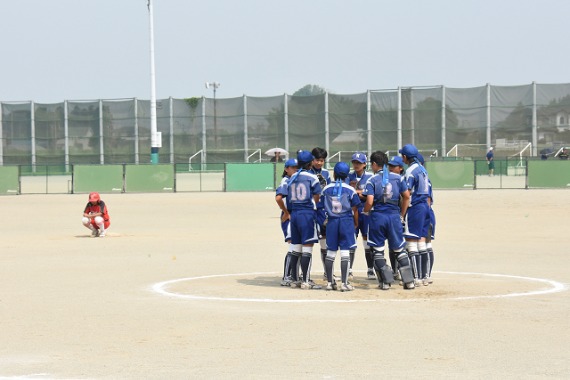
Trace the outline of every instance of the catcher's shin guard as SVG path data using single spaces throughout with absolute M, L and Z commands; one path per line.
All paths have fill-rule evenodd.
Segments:
M 402 281 L 405 285 L 407 285 L 414 282 L 414 277 L 412 267 L 410 264 L 410 260 L 406 252 L 404 251 L 399 254 L 397 259 L 399 268 L 399 270 Z

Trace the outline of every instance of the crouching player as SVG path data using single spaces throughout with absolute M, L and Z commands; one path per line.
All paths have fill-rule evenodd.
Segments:
M 300 260 L 302 273 L 302 282 L 296 281 L 290 283 L 291 287 L 299 287 L 303 289 L 317 289 L 321 287 L 312 282 L 309 275 L 313 246 L 318 240 L 318 235 L 315 221 L 316 213 L 316 204 L 320 201 L 321 186 L 316 176 L 308 171 L 314 158 L 314 157 L 309 151 L 300 151 L 297 156 L 299 169 L 291 178 L 288 183 L 287 198 L 287 205 L 290 212 L 290 222 L 292 251 L 290 263 L 291 277 L 294 279 L 298 278 L 297 268 L 297 264 Z
M 342 291 L 350 291 L 354 289 L 352 285 L 348 283 L 348 277 L 350 262 L 350 250 L 356 246 L 355 229 L 358 225 L 358 207 L 360 200 L 357 193 L 354 188 L 344 182 L 347 177 L 350 169 L 347 163 L 339 162 L 334 167 L 334 176 L 335 182 L 328 185 L 324 188 L 321 196 L 324 207 L 328 217 L 326 240 L 327 252 L 325 263 L 325 267 L 328 284 L 325 290 L 336 290 L 337 286 L 333 276 L 334 261 L 338 250 L 340 249 L 341 265 L 341 275 L 342 283 L 340 289 Z
M 290 214 L 287 208 L 286 203 L 287 198 L 288 182 L 292 175 L 297 171 L 298 167 L 297 160 L 292 158 L 286 161 L 284 171 L 281 182 L 276 191 L 275 201 L 281 210 L 281 215 L 280 219 L 285 241 L 288 245 L 288 251 L 285 258 L 283 277 L 281 282 L 281 286 L 289 286 L 292 280 L 290 275 L 291 271 L 289 265 L 291 258 L 292 252 L 291 235 L 289 226 L 290 222 Z
M 410 201 L 410 195 L 405 179 L 398 174 L 389 172 L 387 167 L 388 159 L 384 152 L 377 151 L 370 156 L 371 168 L 375 174 L 367 183 L 364 193 L 367 197 L 363 212 L 370 213 L 368 243 L 372 248 L 375 269 L 379 283 L 379 287 L 383 290 L 389 290 L 394 280 L 393 273 L 384 256 L 386 239 L 396 255 L 400 273 L 405 289 L 411 289 L 415 288 L 413 273 L 408 256 L 404 248 L 406 244 L 403 236 L 402 221 Z

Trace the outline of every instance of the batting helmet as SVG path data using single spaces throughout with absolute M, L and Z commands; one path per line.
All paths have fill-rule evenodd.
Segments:
M 303 166 L 308 163 L 313 161 L 314 160 L 314 156 L 311 153 L 311 152 L 303 150 L 303 151 L 298 152 L 297 157 L 298 164 L 301 166 Z
M 415 157 L 417 156 L 419 152 L 417 148 L 413 145 L 411 144 L 407 144 L 403 146 L 399 151 L 402 155 L 405 155 L 410 158 Z
M 297 167 L 298 165 L 297 159 L 291 158 L 286 161 L 284 166 L 287 168 L 288 167 Z
M 89 202 L 98 202 L 100 200 L 100 196 L 98 192 L 91 192 L 89 195 Z
M 337 179 L 338 178 L 343 179 L 347 177 L 349 173 L 350 169 L 348 165 L 344 162 L 338 162 L 334 167 L 334 173 Z

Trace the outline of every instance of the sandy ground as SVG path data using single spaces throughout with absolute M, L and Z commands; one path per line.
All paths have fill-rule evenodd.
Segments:
M 285 249 L 278 222 L 278 210 L 271 192 L 253 193 L 104 194 L 113 221 L 107 238 L 92 238 L 80 222 L 87 195 L 25 195 L 0 197 L 3 218 L 0 247 L 0 378 L 65 379 L 311 378 L 330 379 L 353 379 L 415 376 L 420 378 L 467 379 L 561 379 L 570 377 L 570 263 L 566 239 L 570 209 L 570 192 L 562 190 L 467 190 L 436 192 L 437 235 L 433 245 L 436 253 L 434 284 L 407 292 L 396 286 L 386 293 L 364 278 L 365 262 L 361 246 L 356 254 L 356 291 L 347 293 L 292 289 L 279 286 Z M 322 266 L 318 258 L 313 265 L 313 277 L 321 282 Z

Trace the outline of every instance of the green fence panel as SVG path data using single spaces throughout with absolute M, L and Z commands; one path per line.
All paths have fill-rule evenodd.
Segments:
M 570 188 L 570 161 L 562 160 L 559 161 L 549 160 L 540 161 L 528 160 L 528 188 Z
M 20 193 L 19 178 L 19 166 L 0 166 L 0 195 L 16 195 Z
M 174 192 L 174 164 L 156 164 L 154 165 L 125 165 L 125 192 Z
M 225 191 L 261 191 L 274 190 L 275 182 L 275 172 L 276 168 L 273 163 L 226 163 L 225 180 Z
M 471 161 L 438 161 L 436 162 L 426 162 L 426 168 L 428 172 L 430 180 L 434 189 L 474 189 L 474 163 Z
M 117 192 L 123 192 L 123 165 L 73 165 L 73 193 L 86 193 L 94 191 L 106 193 Z

